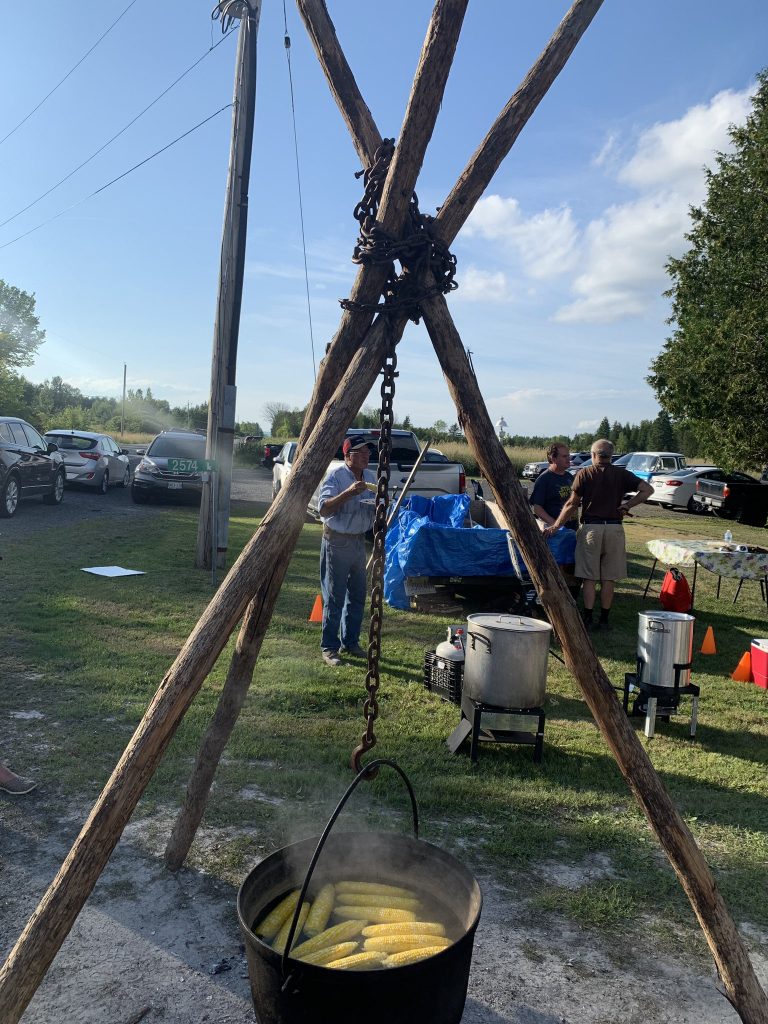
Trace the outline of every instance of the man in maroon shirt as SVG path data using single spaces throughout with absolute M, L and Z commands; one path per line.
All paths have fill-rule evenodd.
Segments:
M 646 501 L 653 492 L 652 486 L 622 467 L 613 466 L 610 461 L 614 450 L 610 440 L 600 439 L 593 442 L 591 449 L 592 465 L 579 470 L 574 479 L 571 496 L 566 502 L 555 523 L 543 532 L 548 537 L 575 515 L 581 505 L 581 525 L 577 534 L 575 576 L 583 580 L 584 621 L 588 630 L 594 628 L 593 611 L 596 598 L 596 583 L 600 581 L 601 612 L 597 628 L 607 630 L 611 628 L 608 619 L 614 596 L 615 582 L 627 575 L 625 539 L 622 523 L 630 508 Z M 630 499 L 623 499 L 626 492 L 636 492 Z

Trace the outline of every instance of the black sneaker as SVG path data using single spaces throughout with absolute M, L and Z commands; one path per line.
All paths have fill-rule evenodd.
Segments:
M 346 653 L 354 657 L 367 658 L 367 651 L 362 648 L 358 643 L 353 645 L 343 646 L 341 649 L 341 653 Z
M 612 625 L 607 621 L 600 621 L 595 628 L 602 632 L 611 632 L 613 629 Z

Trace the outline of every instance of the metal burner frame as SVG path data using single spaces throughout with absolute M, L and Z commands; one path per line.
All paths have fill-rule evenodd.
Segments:
M 533 761 L 539 765 L 542 760 L 545 713 L 543 707 L 525 708 L 513 708 L 496 706 L 476 701 L 462 694 L 461 705 L 462 719 L 446 741 L 449 750 L 455 754 L 469 735 L 470 737 L 470 761 L 476 764 L 479 758 L 479 745 L 484 742 L 511 743 L 534 746 Z M 512 730 L 505 730 L 482 728 L 482 719 L 484 714 L 524 716 L 537 719 L 536 731 Z
M 623 706 L 625 713 L 634 717 L 645 717 L 644 733 L 647 738 L 652 738 L 655 733 L 655 722 L 657 716 L 666 721 L 679 710 L 680 698 L 687 695 L 692 696 L 692 704 L 690 722 L 690 736 L 694 737 L 696 733 L 700 687 L 694 684 L 680 686 L 680 679 L 683 672 L 690 670 L 692 663 L 673 665 L 674 675 L 674 683 L 672 687 L 655 685 L 638 680 L 643 662 L 638 657 L 636 673 L 625 673 L 623 693 Z M 635 688 L 638 692 L 630 712 L 629 707 L 630 695 Z M 640 706 L 645 703 L 645 710 Z

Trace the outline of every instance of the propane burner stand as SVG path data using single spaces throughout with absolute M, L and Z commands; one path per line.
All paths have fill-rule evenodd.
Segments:
M 542 758 L 545 713 L 543 708 L 513 708 L 496 706 L 472 699 L 462 694 L 461 704 L 462 718 L 445 743 L 454 755 L 470 735 L 470 759 L 472 763 L 477 763 L 479 755 L 479 746 L 480 742 L 513 743 L 534 746 L 533 759 L 534 763 L 541 764 Z M 537 719 L 536 731 L 516 730 L 505 730 L 481 727 L 483 715 L 512 715 Z
M 629 706 L 630 695 L 637 690 L 631 712 L 632 716 L 645 717 L 644 734 L 649 738 L 654 737 L 656 716 L 660 717 L 663 721 L 669 721 L 671 715 L 678 713 L 681 696 L 688 695 L 692 696 L 692 704 L 690 722 L 690 736 L 694 737 L 696 733 L 700 687 L 691 683 L 681 686 L 680 681 L 682 675 L 690 670 L 691 664 L 676 664 L 672 666 L 674 671 L 674 683 L 673 687 L 656 685 L 643 681 L 641 677 L 642 666 L 638 658 L 638 673 L 625 673 L 623 697 L 623 706 L 626 713 L 630 715 Z

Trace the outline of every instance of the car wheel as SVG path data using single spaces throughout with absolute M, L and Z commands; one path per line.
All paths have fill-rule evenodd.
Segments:
M 107 495 L 109 484 L 109 473 L 105 470 L 99 485 L 99 493 L 103 495 Z
M 126 466 L 125 472 L 122 481 L 122 487 L 127 488 L 130 483 L 130 466 Z
M 149 500 L 148 496 L 135 488 L 131 488 L 131 496 L 134 503 L 139 504 L 147 504 Z
M 18 478 L 14 475 L 9 475 L 6 481 L 0 496 L 0 517 L 5 518 L 9 518 L 13 516 L 17 509 L 20 495 Z
M 57 473 L 54 482 L 52 490 L 50 493 L 43 496 L 43 502 L 50 505 L 57 505 L 61 503 L 63 499 L 65 483 L 65 473 L 64 469 L 60 469 Z
M 280 490 L 279 484 L 273 482 L 272 489 L 272 500 L 275 500 Z
M 686 507 L 688 512 L 692 514 L 697 514 L 701 513 L 705 510 L 702 505 L 695 497 L 691 496 L 688 501 Z

